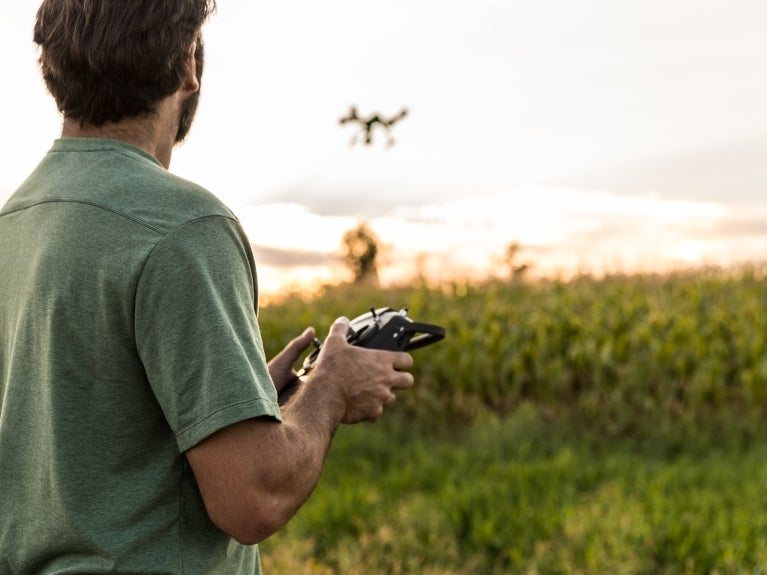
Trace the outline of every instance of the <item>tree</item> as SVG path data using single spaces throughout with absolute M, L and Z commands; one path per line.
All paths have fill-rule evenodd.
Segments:
M 523 279 L 524 274 L 528 271 L 530 264 L 525 262 L 521 263 L 518 260 L 518 256 L 521 249 L 521 245 L 515 241 L 507 245 L 503 258 L 504 265 L 508 266 L 509 276 L 512 281 L 519 281 Z
M 344 262 L 352 272 L 354 283 L 373 282 L 378 283 L 377 258 L 379 254 L 379 240 L 367 223 L 363 222 L 345 232 L 342 241 L 342 254 Z

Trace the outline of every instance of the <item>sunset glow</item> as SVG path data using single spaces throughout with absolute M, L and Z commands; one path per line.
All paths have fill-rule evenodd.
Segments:
M 767 259 L 767 82 L 767 38 L 762 0 L 680 0 L 675 2 L 594 0 L 527 3 L 457 0 L 394 0 L 388 4 L 342 0 L 320 3 L 298 0 L 280 3 L 222 3 L 205 30 L 207 61 L 199 114 L 187 142 L 174 153 L 171 170 L 210 189 L 237 212 L 253 244 L 264 294 L 347 279 L 348 275 L 338 256 L 342 234 L 363 220 L 371 225 L 383 245 L 379 276 L 386 284 L 425 275 L 437 280 L 505 274 L 503 255 L 510 242 L 518 242 L 530 276 L 671 269 L 678 266 L 723 265 Z M 60 118 L 40 79 L 31 33 L 36 3 L 10 3 L 0 24 L 0 45 L 13 89 L 0 91 L 0 156 L 6 159 L 0 174 L 0 203 L 21 183 L 60 132 Z M 361 143 L 355 126 L 338 122 L 354 104 L 362 115 L 390 117 L 406 107 L 409 113 L 391 130 L 392 147 L 380 131 L 368 147 Z

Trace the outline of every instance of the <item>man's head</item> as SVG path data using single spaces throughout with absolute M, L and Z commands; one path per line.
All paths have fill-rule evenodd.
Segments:
M 215 0 L 44 0 L 38 11 L 33 40 L 40 46 L 40 64 L 44 80 L 64 117 L 95 126 L 155 112 L 158 103 L 178 90 L 188 80 L 190 55 L 194 49 L 197 80 L 201 80 L 203 65 L 203 46 L 200 31 L 203 24 L 215 7 Z M 182 110 L 176 140 L 181 141 L 188 131 L 196 109 L 198 94 L 189 97 Z

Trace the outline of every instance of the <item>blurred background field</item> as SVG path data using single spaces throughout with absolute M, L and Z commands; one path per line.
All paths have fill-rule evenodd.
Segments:
M 374 306 L 408 307 L 414 319 L 446 326 L 446 341 L 414 353 L 416 384 L 379 423 L 339 429 L 324 477 L 313 497 L 286 529 L 263 545 L 265 573 L 368 574 L 767 574 L 765 514 L 767 356 L 766 267 L 745 263 L 767 259 L 767 73 L 767 15 L 764 0 L 572 1 L 432 0 L 294 2 L 222 2 L 205 30 L 206 74 L 200 108 L 190 139 L 174 152 L 172 171 L 206 187 L 231 206 L 249 237 L 259 269 L 262 307 L 260 319 L 269 356 L 310 324 L 322 335 L 337 315 L 355 316 Z M 13 88 L 0 91 L 1 206 L 60 135 L 61 118 L 41 79 L 32 32 L 38 2 L 7 2 L 0 24 L 0 50 Z M 337 243 L 343 232 L 367 222 L 376 234 L 369 260 L 381 282 L 313 289 L 319 284 L 347 281 Z M 359 126 L 338 123 L 353 105 L 366 117 L 409 112 L 391 133 L 377 132 L 371 145 L 360 144 Z M 463 281 L 493 275 L 508 263 L 509 278 Z M 277 296 L 294 287 L 303 294 Z
M 350 285 L 328 288 L 312 298 L 295 295 L 262 307 L 259 316 L 269 356 L 309 324 L 323 336 L 335 316 L 354 316 L 374 306 L 408 307 L 414 320 L 445 325 L 449 336 L 437 345 L 414 351 L 416 384 L 378 424 L 344 427 L 338 432 L 323 479 L 310 501 L 285 530 L 262 545 L 264 569 L 271 573 L 588 574 L 764 573 L 767 564 L 767 498 L 763 495 L 767 476 L 765 399 L 767 376 L 765 267 L 751 266 L 738 269 L 532 281 L 491 280 L 434 287 L 380 288 Z

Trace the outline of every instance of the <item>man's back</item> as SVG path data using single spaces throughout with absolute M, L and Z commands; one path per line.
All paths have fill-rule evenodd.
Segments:
M 235 219 L 213 196 L 170 174 L 152 157 L 127 144 L 109 140 L 61 139 L 0 213 L 0 492 L 0 573 L 56 573 L 75 566 L 78 572 L 141 571 L 176 573 L 207 572 L 205 562 L 226 564 L 227 572 L 254 572 L 257 568 L 257 549 L 238 545 L 211 524 L 183 452 L 222 424 L 220 412 L 230 421 L 261 414 L 279 418 L 262 354 L 248 358 L 267 390 L 244 386 L 228 398 L 211 385 L 212 374 L 238 362 L 212 359 L 184 357 L 187 336 L 215 356 L 218 318 L 214 293 L 220 283 L 233 282 L 235 303 L 225 303 L 227 309 L 249 306 L 233 323 L 252 335 L 254 349 L 262 350 L 255 325 L 253 269 L 248 250 Z M 202 273 L 195 265 L 203 258 L 214 266 Z M 267 396 L 254 408 L 252 397 Z

